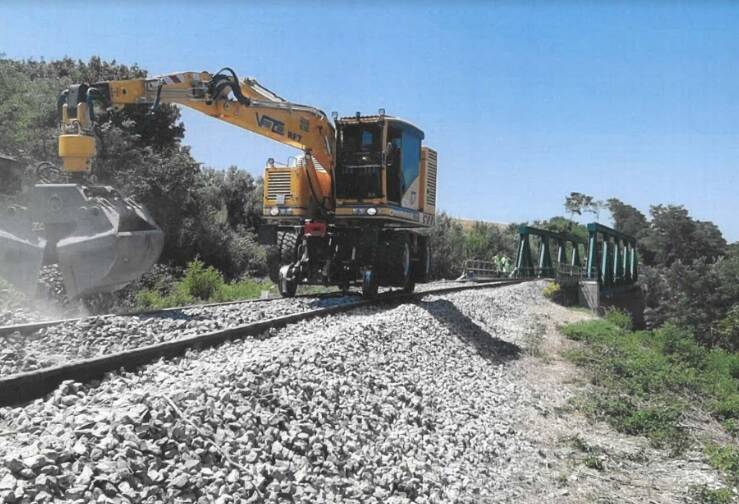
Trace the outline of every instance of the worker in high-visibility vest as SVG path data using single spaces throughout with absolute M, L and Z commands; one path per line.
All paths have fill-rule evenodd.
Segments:
M 493 262 L 495 266 L 495 270 L 499 273 L 503 271 L 503 265 L 502 258 L 497 255 L 493 257 Z
M 505 273 L 508 273 L 510 270 L 510 261 L 508 257 L 504 255 L 501 259 L 501 266 L 500 270 Z

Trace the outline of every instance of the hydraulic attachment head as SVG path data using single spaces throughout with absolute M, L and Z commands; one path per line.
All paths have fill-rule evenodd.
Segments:
M 163 234 L 144 208 L 109 187 L 89 187 L 72 184 L 38 184 L 32 189 L 30 209 L 23 212 L 11 211 L 12 216 L 6 211 L 0 222 L 0 275 L 29 292 L 33 292 L 42 263 L 58 263 L 62 272 L 67 295 L 72 298 L 120 289 L 150 269 L 158 258 L 163 247 Z
M 26 208 L 18 206 L 10 206 L 0 210 L 0 276 L 15 285 L 18 289 L 27 294 L 32 294 L 35 290 L 40 270 L 42 266 L 46 241 L 33 232 L 33 225 L 30 213 Z

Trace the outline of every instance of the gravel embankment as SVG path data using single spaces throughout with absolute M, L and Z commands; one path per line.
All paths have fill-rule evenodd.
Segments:
M 136 373 L 114 373 L 97 386 L 66 383 L 47 399 L 20 408 L 0 409 L 0 431 L 9 432 L 0 443 L 0 495 L 11 503 L 26 498 L 49 503 L 53 498 L 71 502 L 151 502 L 416 502 L 423 503 L 520 501 L 538 470 L 547 466 L 533 442 L 518 432 L 524 421 L 519 415 L 540 403 L 510 364 L 520 358 L 528 328 L 527 309 L 542 302 L 539 284 L 524 284 L 496 289 L 426 297 L 421 302 L 389 308 L 364 309 L 295 324 L 261 338 L 238 341 L 143 367 Z
M 289 300 L 273 300 L 264 302 L 195 307 L 155 314 L 126 316 L 92 317 L 48 327 L 31 334 L 12 334 L 8 336 L 0 336 L 0 376 L 33 370 L 91 357 L 98 356 L 217 330 L 333 305 L 353 302 L 357 297 L 348 296 L 332 298 L 297 298 Z
M 355 301 L 357 296 L 342 296 L 334 298 L 297 298 L 289 300 L 274 300 L 266 302 L 225 305 L 212 307 L 201 306 L 155 314 L 118 316 L 92 317 L 42 329 L 30 334 L 15 334 L 0 337 L 0 376 L 35 370 L 76 360 L 97 356 L 194 335 L 322 307 Z M 0 325 L 12 325 L 45 320 L 42 315 L 21 306 L 0 314 Z M 456 282 L 441 281 L 417 286 L 419 291 L 460 284 Z

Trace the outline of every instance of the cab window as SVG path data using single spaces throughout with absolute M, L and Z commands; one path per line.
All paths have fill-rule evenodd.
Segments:
M 403 180 L 402 193 L 405 193 L 413 182 L 419 176 L 419 170 L 421 150 L 421 138 L 413 131 L 404 130 L 402 136 L 402 166 Z

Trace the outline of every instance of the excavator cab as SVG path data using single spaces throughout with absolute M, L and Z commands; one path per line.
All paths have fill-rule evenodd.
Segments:
M 417 212 L 424 211 L 424 197 L 428 189 L 435 190 L 435 177 L 433 187 L 425 187 L 422 182 L 431 181 L 425 155 L 429 149 L 421 146 L 425 133 L 407 121 L 384 115 L 374 116 L 359 116 L 342 118 L 337 121 L 337 161 L 335 178 L 337 206 L 368 204 L 391 207 L 399 207 Z
M 365 200 L 381 198 L 384 193 L 383 175 L 384 139 L 384 127 L 381 121 L 365 122 L 358 122 L 339 126 L 337 138 L 337 150 L 338 154 L 336 174 L 336 198 L 343 199 Z

